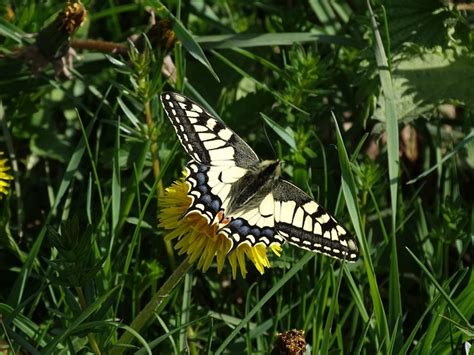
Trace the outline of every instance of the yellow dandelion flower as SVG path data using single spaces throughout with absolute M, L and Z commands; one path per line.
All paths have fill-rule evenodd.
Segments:
M 186 215 L 192 201 L 188 194 L 190 187 L 182 177 L 166 189 L 160 200 L 161 209 L 159 226 L 169 231 L 164 240 L 178 240 L 175 246 L 179 255 L 188 254 L 190 263 L 197 262 L 197 268 L 206 273 L 215 257 L 217 261 L 217 272 L 221 272 L 227 258 L 231 266 L 233 278 L 236 278 L 238 266 L 243 277 L 247 275 L 246 259 L 250 260 L 262 275 L 265 269 L 271 266 L 267 256 L 267 247 L 261 243 L 251 246 L 247 244 L 240 244 L 231 252 L 232 243 L 224 233 L 220 232 L 218 224 L 209 225 L 207 220 L 196 211 Z M 281 253 L 281 248 L 279 244 L 274 244 L 269 247 L 278 257 Z
M 13 176 L 12 176 L 7 172 L 11 169 L 5 164 L 9 161 L 6 159 L 0 159 L 0 199 L 2 198 L 2 194 L 7 195 L 10 187 L 10 181 L 13 180 Z M 5 153 L 1 152 L 0 152 L 0 156 L 1 156 Z

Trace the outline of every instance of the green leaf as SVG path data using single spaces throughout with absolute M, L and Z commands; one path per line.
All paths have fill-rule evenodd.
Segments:
M 452 12 L 444 5 L 442 1 L 430 0 L 419 0 L 415 1 L 409 0 L 390 0 L 383 3 L 385 4 L 388 20 L 390 37 L 393 47 L 398 47 L 410 42 L 418 44 L 425 47 L 433 47 L 437 45 L 447 46 L 449 40 L 448 31 L 450 27 L 453 28 L 456 23 L 456 14 Z
M 336 118 L 333 116 L 336 127 L 336 133 L 339 161 L 341 168 L 341 175 L 342 179 L 341 183 L 343 192 L 347 206 L 359 243 L 369 286 L 372 301 L 374 309 L 376 324 L 376 329 L 379 340 L 387 346 L 390 337 L 386 315 L 383 305 L 373 264 L 370 252 L 361 220 L 360 210 L 358 202 L 357 191 L 353 174 L 351 168 L 350 162 Z
M 294 133 L 289 126 L 287 129 L 284 128 L 274 121 L 269 117 L 262 113 L 260 113 L 261 116 L 272 130 L 289 145 L 292 149 L 296 150 L 297 148 L 295 139 L 294 134 Z
M 390 190 L 391 218 L 392 223 L 390 263 L 389 294 L 389 320 L 392 331 L 396 338 L 395 340 L 387 337 L 385 345 L 390 347 L 390 343 L 395 341 L 396 351 L 402 345 L 401 330 L 399 319 L 402 313 L 402 307 L 396 236 L 398 186 L 399 170 L 399 140 L 398 117 L 396 101 L 396 96 L 392 81 L 390 69 L 381 37 L 375 16 L 370 5 L 370 0 L 367 0 L 367 5 L 370 13 L 372 30 L 374 35 L 375 44 L 374 52 L 383 93 L 386 110 L 387 153 Z
M 266 46 L 289 46 L 298 43 L 309 43 L 313 42 L 360 48 L 362 45 L 349 37 L 331 35 L 327 35 L 321 32 L 285 32 L 281 33 L 251 33 L 229 34 L 220 35 L 200 36 L 195 37 L 196 41 L 204 48 L 212 49 L 219 48 L 242 48 Z
M 474 86 L 470 84 L 474 81 L 474 56 L 465 53 L 458 55 L 451 50 L 443 53 L 432 51 L 424 51 L 414 56 L 396 63 L 393 79 L 393 84 L 398 115 L 398 119 L 404 121 L 410 121 L 429 111 L 435 109 L 440 103 L 453 101 L 462 102 L 468 109 L 474 110 Z M 386 94 L 382 93 L 379 99 L 379 106 L 374 114 L 375 118 L 381 121 L 386 121 L 387 107 L 384 99 Z

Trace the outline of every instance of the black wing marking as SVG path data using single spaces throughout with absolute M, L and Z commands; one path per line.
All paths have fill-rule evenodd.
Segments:
M 359 251 L 357 242 L 351 234 L 318 204 L 299 188 L 289 182 L 280 179 L 275 184 L 273 190 L 273 195 L 275 199 L 275 229 L 281 235 L 291 244 L 304 249 L 325 254 L 329 256 L 354 262 L 359 258 Z
M 161 95 L 161 101 L 167 115 L 171 121 L 182 144 L 186 151 L 195 161 L 205 165 L 218 166 L 236 166 L 244 168 L 249 168 L 257 164 L 260 160 L 253 150 L 237 135 L 203 108 L 191 100 L 179 94 L 166 92 Z
M 209 178 L 208 174 L 210 170 L 210 167 L 196 163 L 192 161 L 187 164 L 186 168 L 187 172 L 186 181 L 189 187 L 188 195 L 191 199 L 191 204 L 186 214 L 194 213 L 198 213 L 206 219 L 209 224 L 213 224 L 218 214 L 223 208 L 223 199 L 211 192 L 212 188 L 209 182 Z

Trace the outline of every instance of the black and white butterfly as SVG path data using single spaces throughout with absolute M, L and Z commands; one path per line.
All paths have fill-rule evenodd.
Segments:
M 236 134 L 195 102 L 177 93 L 166 92 L 160 96 L 164 109 L 172 123 L 183 146 L 192 159 L 186 167 L 188 173 L 186 178 L 192 203 L 186 214 L 198 213 L 208 220 L 208 224 L 218 224 L 219 230 L 233 243 L 230 252 L 243 242 L 253 246 L 262 243 L 267 247 L 275 243 L 279 245 L 286 241 L 298 247 L 352 262 L 358 260 L 359 252 L 357 243 L 352 235 L 317 203 L 296 186 L 281 178 L 280 161 L 261 160 L 251 148 Z

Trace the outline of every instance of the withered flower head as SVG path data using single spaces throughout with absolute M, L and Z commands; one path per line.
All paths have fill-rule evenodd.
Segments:
M 303 330 L 293 329 L 288 331 L 280 333 L 277 336 L 274 347 L 272 350 L 272 355 L 301 355 L 305 353 L 306 347 L 304 332 Z
M 151 41 L 154 46 L 165 52 L 170 51 L 177 40 L 177 36 L 173 29 L 173 24 L 171 20 L 167 19 L 161 19 L 152 26 L 147 34 Z
M 70 35 L 77 31 L 77 30 L 84 21 L 86 16 L 87 12 L 85 8 L 82 3 L 78 0 L 74 0 L 68 2 L 64 9 L 58 16 L 58 21 L 60 25 L 60 28 Z

